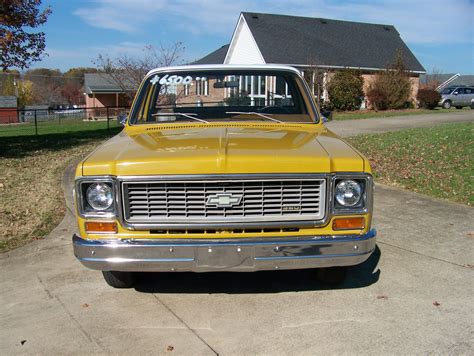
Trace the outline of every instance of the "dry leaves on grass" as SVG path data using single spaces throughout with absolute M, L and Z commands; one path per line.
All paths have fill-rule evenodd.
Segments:
M 84 156 L 98 145 L 103 139 L 59 150 L 37 150 L 23 157 L 0 157 L 0 170 L 1 174 L 0 181 L 3 186 L 0 190 L 0 251 L 8 250 L 19 246 L 28 241 L 42 238 L 58 224 L 65 213 L 63 193 L 61 184 L 63 172 L 67 165 Z
M 474 154 L 473 123 L 444 124 L 433 128 L 414 129 L 380 134 L 359 136 L 351 138 L 350 142 L 367 156 L 371 164 L 377 180 L 383 183 L 400 186 L 421 193 L 470 205 L 474 205 L 473 188 L 474 165 L 472 161 Z

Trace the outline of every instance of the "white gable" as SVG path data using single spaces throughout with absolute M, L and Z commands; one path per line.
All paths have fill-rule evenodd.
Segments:
M 243 16 L 241 15 L 234 33 L 225 59 L 223 64 L 265 64 L 265 61 L 248 26 Z

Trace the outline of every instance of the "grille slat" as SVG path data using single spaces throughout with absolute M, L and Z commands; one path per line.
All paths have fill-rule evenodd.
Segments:
M 284 221 L 319 220 L 324 217 L 325 205 L 325 193 L 326 181 L 320 178 L 310 179 L 278 179 L 256 181 L 242 180 L 234 180 L 187 182 L 178 181 L 122 182 L 123 206 L 123 215 L 126 221 L 130 223 L 158 224 L 167 223 L 197 222 L 201 223 L 226 222 L 248 222 L 251 217 L 255 221 Z M 207 205 L 209 199 L 220 202 L 221 206 Z M 225 200 L 233 198 L 232 206 L 226 206 Z

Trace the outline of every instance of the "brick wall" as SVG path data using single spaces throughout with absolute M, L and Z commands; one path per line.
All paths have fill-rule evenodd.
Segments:
M 217 102 L 221 102 L 225 99 L 223 98 L 224 89 L 220 88 L 214 88 L 214 84 L 217 80 L 208 80 L 208 95 L 200 95 L 196 94 L 196 82 L 193 82 L 189 87 L 189 94 L 185 95 L 184 89 L 182 85 L 179 85 L 177 89 L 178 95 L 176 102 L 178 104 L 182 104 L 186 106 L 197 106 L 198 101 L 204 103 Z
M 97 108 L 96 110 L 90 109 L 87 110 L 87 118 L 91 119 L 99 117 L 106 117 L 106 110 L 102 108 L 108 107 L 123 106 L 125 107 L 130 105 L 129 98 L 124 94 L 118 94 L 118 106 L 117 103 L 117 98 L 115 93 L 108 94 L 95 94 L 95 99 L 91 93 L 86 96 L 85 104 L 87 108 Z

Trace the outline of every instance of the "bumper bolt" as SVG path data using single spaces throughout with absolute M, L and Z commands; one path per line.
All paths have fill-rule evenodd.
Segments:
M 172 253 L 174 251 L 173 248 L 169 248 L 169 252 Z
M 211 253 L 212 253 L 212 248 L 208 248 L 208 252 Z
M 241 252 L 241 247 L 237 247 L 237 252 Z
M 354 245 L 354 250 L 357 250 L 358 248 L 358 246 L 356 245 Z
M 95 253 L 95 251 L 91 251 L 91 255 L 94 255 Z
M 280 250 L 280 248 L 281 247 L 278 246 L 274 247 L 274 251 L 277 252 L 281 251 Z

